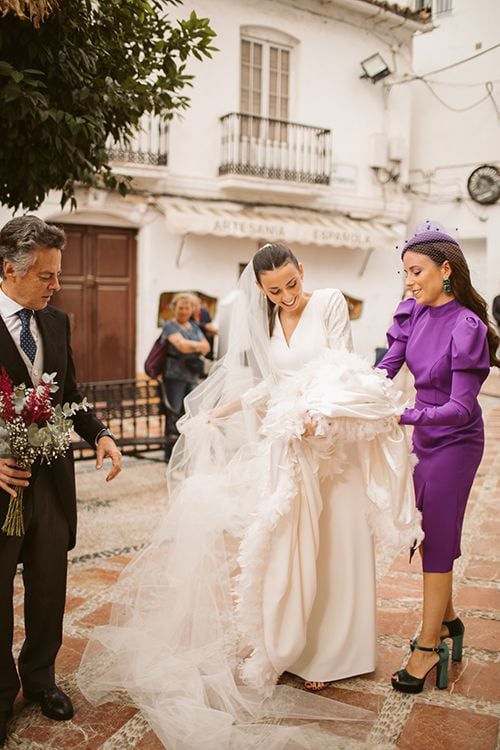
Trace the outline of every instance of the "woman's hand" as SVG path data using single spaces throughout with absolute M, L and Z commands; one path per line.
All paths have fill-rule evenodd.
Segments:
M 208 354 L 210 350 L 210 346 L 206 338 L 196 340 L 185 338 L 180 332 L 175 332 L 168 336 L 167 339 L 171 345 L 175 347 L 181 354 L 195 354 L 193 353 L 204 355 Z
M 204 356 L 208 354 L 210 350 L 210 346 L 206 338 L 202 338 L 204 339 L 193 342 L 194 346 L 194 350 L 195 352 Z
M 19 468 L 13 458 L 0 458 L 0 488 L 1 488 L 14 497 L 16 494 L 18 487 L 28 487 L 31 474 L 30 470 L 23 470 Z
M 228 403 L 215 407 L 208 412 L 208 417 L 210 421 L 224 418 L 230 416 L 239 411 L 241 411 L 242 407 L 241 400 L 237 399 Z
M 302 433 L 302 437 L 313 437 L 316 433 L 316 426 L 307 413 L 304 418 L 304 430 Z

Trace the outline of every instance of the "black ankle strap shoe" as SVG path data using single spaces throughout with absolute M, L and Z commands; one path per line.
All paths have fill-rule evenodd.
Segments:
M 447 645 L 443 642 L 437 647 L 425 647 L 419 646 L 414 640 L 412 649 L 427 652 L 433 652 L 438 654 L 439 658 L 438 662 L 432 665 L 425 675 L 421 679 L 411 674 L 405 669 L 398 670 L 391 678 L 392 687 L 399 692 L 416 694 L 422 692 L 426 678 L 431 671 L 436 667 L 436 686 L 440 689 L 445 689 L 448 685 L 448 665 L 449 651 Z

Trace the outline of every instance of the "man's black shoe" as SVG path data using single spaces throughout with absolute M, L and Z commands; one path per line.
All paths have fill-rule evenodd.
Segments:
M 7 737 L 7 724 L 11 716 L 12 712 L 11 710 L 7 711 L 0 711 L 0 747 L 3 747 Z
M 37 694 L 24 694 L 25 699 L 30 702 L 35 702 L 39 704 L 43 714 L 49 718 L 62 721 L 71 719 L 74 715 L 74 711 L 72 703 L 69 697 L 55 685 Z

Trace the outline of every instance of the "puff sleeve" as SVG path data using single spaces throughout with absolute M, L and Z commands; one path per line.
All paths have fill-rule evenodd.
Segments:
M 486 377 L 489 371 L 490 363 L 489 349 L 487 339 L 487 328 L 485 324 L 475 316 L 467 316 L 458 322 L 452 334 L 452 369 L 454 372 L 461 371 L 467 371 L 476 372 Z
M 386 370 L 389 377 L 392 378 L 397 374 L 405 361 L 406 351 L 406 346 L 413 323 L 413 318 L 416 302 L 414 299 L 408 299 L 399 303 L 394 315 L 392 324 L 387 332 L 388 350 L 384 356 L 377 365 L 377 368 Z
M 334 289 L 330 289 L 326 304 L 324 316 L 328 347 L 332 349 L 343 348 L 350 352 L 353 352 L 352 336 L 347 303 L 344 296 L 340 290 Z
M 414 408 L 405 410 L 401 417 L 401 424 L 429 426 L 460 426 L 467 423 L 477 405 L 477 397 L 481 386 L 489 371 L 490 361 L 486 325 L 475 316 L 467 315 L 458 321 L 452 333 L 451 350 L 451 364 L 452 374 L 451 389 L 449 401 L 440 406 L 421 409 Z

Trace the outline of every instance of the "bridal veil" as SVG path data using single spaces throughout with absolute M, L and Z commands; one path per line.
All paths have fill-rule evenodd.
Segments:
M 262 636 L 259 593 L 273 531 L 297 491 L 296 472 L 303 470 L 304 462 L 298 459 L 305 411 L 312 415 L 317 431 L 316 463 L 307 465 L 313 487 L 320 472 L 343 473 L 343 443 L 362 441 L 366 449 L 360 466 L 370 501 L 367 511 L 374 532 L 397 549 L 423 537 L 414 505 L 410 461 L 404 436 L 394 417 L 403 408 L 389 379 L 352 353 L 328 351 L 283 384 L 271 368 L 266 300 L 258 290 L 250 264 L 242 275 L 232 303 L 227 354 L 217 362 L 208 378 L 185 399 L 186 412 L 179 424 L 180 435 L 167 470 L 168 504 L 151 541 L 127 566 L 109 596 L 113 604 L 109 624 L 95 629 L 82 659 L 77 679 L 83 694 L 93 703 L 116 699 L 132 701 L 141 711 L 166 748 L 170 750 L 290 750 L 340 747 L 343 722 L 369 721 L 373 716 L 367 711 L 285 685 L 274 685 L 282 669 L 267 652 Z M 216 417 L 225 405 L 226 417 Z

